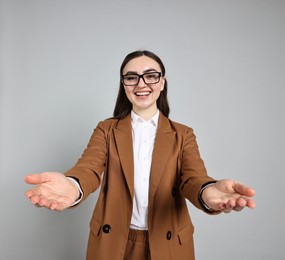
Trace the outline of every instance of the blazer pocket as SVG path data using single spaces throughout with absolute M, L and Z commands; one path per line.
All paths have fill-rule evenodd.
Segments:
M 191 222 L 189 223 L 179 232 L 178 233 L 178 237 L 180 245 L 182 245 L 186 242 L 191 239 L 193 239 L 194 227 L 192 223 Z
M 100 233 L 101 228 L 101 224 L 96 219 L 92 218 L 90 225 L 90 230 L 94 235 L 98 236 Z

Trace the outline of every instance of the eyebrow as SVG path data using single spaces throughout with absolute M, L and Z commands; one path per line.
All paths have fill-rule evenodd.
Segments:
M 143 73 L 153 72 L 157 72 L 157 70 L 153 68 L 149 68 L 151 69 L 144 70 Z M 129 71 L 124 75 L 129 75 L 138 74 L 136 71 Z

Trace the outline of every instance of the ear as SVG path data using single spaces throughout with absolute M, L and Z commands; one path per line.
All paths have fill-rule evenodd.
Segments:
M 160 85 L 161 83 L 160 91 L 163 91 L 164 89 L 165 83 L 165 79 L 166 81 L 165 77 L 163 77 L 162 76 L 161 81 Z

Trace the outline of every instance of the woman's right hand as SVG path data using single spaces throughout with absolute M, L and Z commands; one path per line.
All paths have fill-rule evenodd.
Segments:
M 33 174 L 26 176 L 24 180 L 26 183 L 36 185 L 30 189 L 26 191 L 25 195 L 30 201 L 33 204 L 40 207 L 44 207 L 53 210 L 61 211 L 65 209 L 70 207 L 78 198 L 80 194 L 77 187 L 69 178 L 65 177 L 62 173 L 54 172 L 46 172 L 39 174 Z

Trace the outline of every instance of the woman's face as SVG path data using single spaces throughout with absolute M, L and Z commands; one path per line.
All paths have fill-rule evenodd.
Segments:
M 157 111 L 157 106 L 156 102 L 160 95 L 160 93 L 164 88 L 165 80 L 162 76 L 158 83 L 152 84 L 146 84 L 142 78 L 140 78 L 138 84 L 133 86 L 126 86 L 124 83 L 125 92 L 129 100 L 132 104 L 133 111 L 145 119 L 148 119 L 154 115 Z M 151 58 L 146 56 L 143 56 L 132 59 L 126 65 L 123 70 L 123 75 L 130 74 L 136 74 L 140 75 L 149 72 L 161 72 L 161 68 L 157 62 Z

